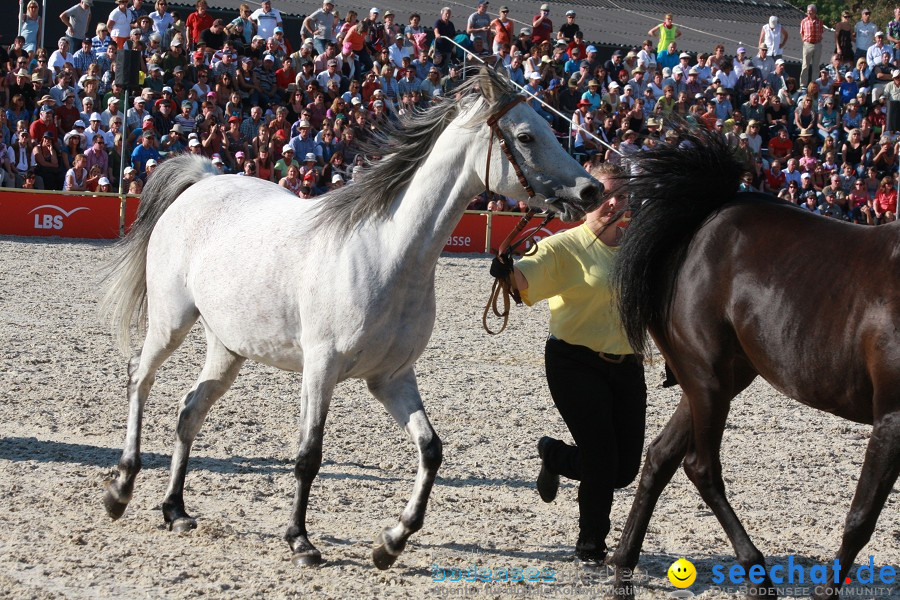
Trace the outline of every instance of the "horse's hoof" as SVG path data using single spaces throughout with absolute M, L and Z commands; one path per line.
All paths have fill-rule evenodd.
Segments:
M 114 520 L 118 520 L 124 513 L 127 507 L 127 502 L 122 502 L 109 488 L 105 493 L 103 501 L 107 514 Z
M 310 549 L 294 553 L 291 560 L 296 567 L 313 567 L 321 565 L 323 561 L 322 560 L 321 554 L 315 547 Z
M 176 519 L 169 524 L 170 531 L 177 533 L 185 533 L 197 528 L 197 523 L 195 519 L 186 517 Z
M 391 567 L 400 554 L 393 554 L 388 550 L 383 532 L 378 534 L 375 540 L 372 552 L 372 559 L 375 566 L 381 570 L 385 570 Z

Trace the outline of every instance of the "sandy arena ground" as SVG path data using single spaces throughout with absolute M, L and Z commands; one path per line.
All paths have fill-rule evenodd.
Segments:
M 297 570 L 282 539 L 295 486 L 291 463 L 297 440 L 300 375 L 247 363 L 232 390 L 215 406 L 194 448 L 186 490 L 187 510 L 199 518 L 199 529 L 181 536 L 164 530 L 160 506 L 166 486 L 178 399 L 192 383 L 203 363 L 204 343 L 197 330 L 161 370 L 145 413 L 142 470 L 131 505 L 119 523 L 108 519 L 101 502 L 103 486 L 119 459 L 126 418 L 125 365 L 97 317 L 98 267 L 114 256 L 110 243 L 0 237 L 0 523 L 0 598 L 261 598 L 604 597 L 604 575 L 582 573 L 571 560 L 577 525 L 576 487 L 565 480 L 556 503 L 541 503 L 532 484 L 539 467 L 535 445 L 540 435 L 568 436 L 545 387 L 542 353 L 547 307 L 515 310 L 509 331 L 494 338 L 480 330 L 480 308 L 489 290 L 488 260 L 479 256 L 444 256 L 438 265 L 438 316 L 434 334 L 417 368 L 428 413 L 444 442 L 445 454 L 425 524 L 391 571 L 379 572 L 370 562 L 371 541 L 379 529 L 395 522 L 410 493 L 416 465 L 415 449 L 359 381 L 342 383 L 336 391 L 326 432 L 325 461 L 313 489 L 308 529 L 327 562 L 319 569 Z M 793 553 L 803 565 L 830 561 L 837 548 L 871 429 L 798 405 L 759 381 L 735 401 L 724 441 L 724 470 L 731 503 L 771 565 Z M 660 499 L 639 565 L 640 598 L 667 598 L 673 589 L 664 572 L 679 556 L 692 560 L 700 573 L 691 590 L 700 598 L 739 597 L 711 587 L 712 565 L 733 565 L 733 552 L 719 524 L 681 471 Z M 556 581 L 548 584 L 435 581 L 434 567 L 466 569 L 474 564 L 483 569 L 552 568 Z M 900 566 L 900 494 L 894 491 L 858 564 L 874 555 L 874 564 Z M 650 393 L 647 441 L 657 434 L 675 407 L 679 392 L 660 389 L 661 363 L 646 366 Z M 616 494 L 610 543 L 617 544 L 635 485 Z M 900 597 L 894 586 L 857 588 L 864 597 Z

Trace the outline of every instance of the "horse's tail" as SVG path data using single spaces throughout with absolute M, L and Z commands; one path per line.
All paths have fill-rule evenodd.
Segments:
M 120 256 L 106 268 L 103 279 L 108 286 L 101 304 L 101 313 L 109 318 L 111 330 L 119 348 L 127 357 L 131 351 L 131 325 L 136 321 L 139 331 L 146 321 L 146 257 L 150 237 L 159 219 L 168 208 L 187 188 L 206 177 L 218 174 L 218 170 L 209 160 L 195 155 L 183 154 L 162 162 L 143 189 L 137 218 L 129 232 L 117 245 L 122 251 Z
M 681 145 L 660 144 L 654 148 L 631 155 L 627 160 L 629 170 L 620 189 L 628 198 L 633 215 L 618 256 L 612 276 L 624 330 L 635 353 L 643 353 L 646 349 L 648 328 L 655 325 L 659 331 L 667 321 L 676 278 L 685 259 L 689 243 L 703 223 L 725 204 L 734 199 L 745 168 L 722 137 L 703 128 L 690 128 L 685 123 L 675 126 L 682 140 Z

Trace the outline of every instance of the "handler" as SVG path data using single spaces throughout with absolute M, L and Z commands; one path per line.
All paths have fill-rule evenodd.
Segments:
M 537 488 L 543 502 L 552 502 L 557 494 L 560 475 L 578 481 L 579 533 L 575 549 L 577 558 L 586 563 L 600 564 L 607 555 L 606 537 L 610 530 L 610 515 L 614 489 L 623 487 L 634 481 L 639 469 L 645 431 L 646 389 L 642 360 L 629 346 L 614 301 L 610 277 L 623 230 L 616 216 L 624 205 L 614 192 L 622 169 L 603 163 L 590 171 L 612 193 L 599 208 L 587 214 L 584 225 L 541 240 L 534 255 L 520 259 L 514 268 L 514 276 L 524 302 L 530 306 L 548 298 L 550 311 L 550 335 L 545 347 L 546 376 L 552 397 L 575 442 L 574 446 L 549 437 L 542 437 L 538 443 L 538 452 L 543 464 L 537 479 Z M 495 258 L 492 274 L 498 269 Z

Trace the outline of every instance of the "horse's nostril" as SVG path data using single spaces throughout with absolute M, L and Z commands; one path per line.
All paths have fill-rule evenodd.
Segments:
M 599 203 L 602 197 L 603 191 L 603 184 L 598 182 L 597 184 L 591 184 L 584 186 L 579 195 L 580 198 L 584 204 L 593 206 Z

